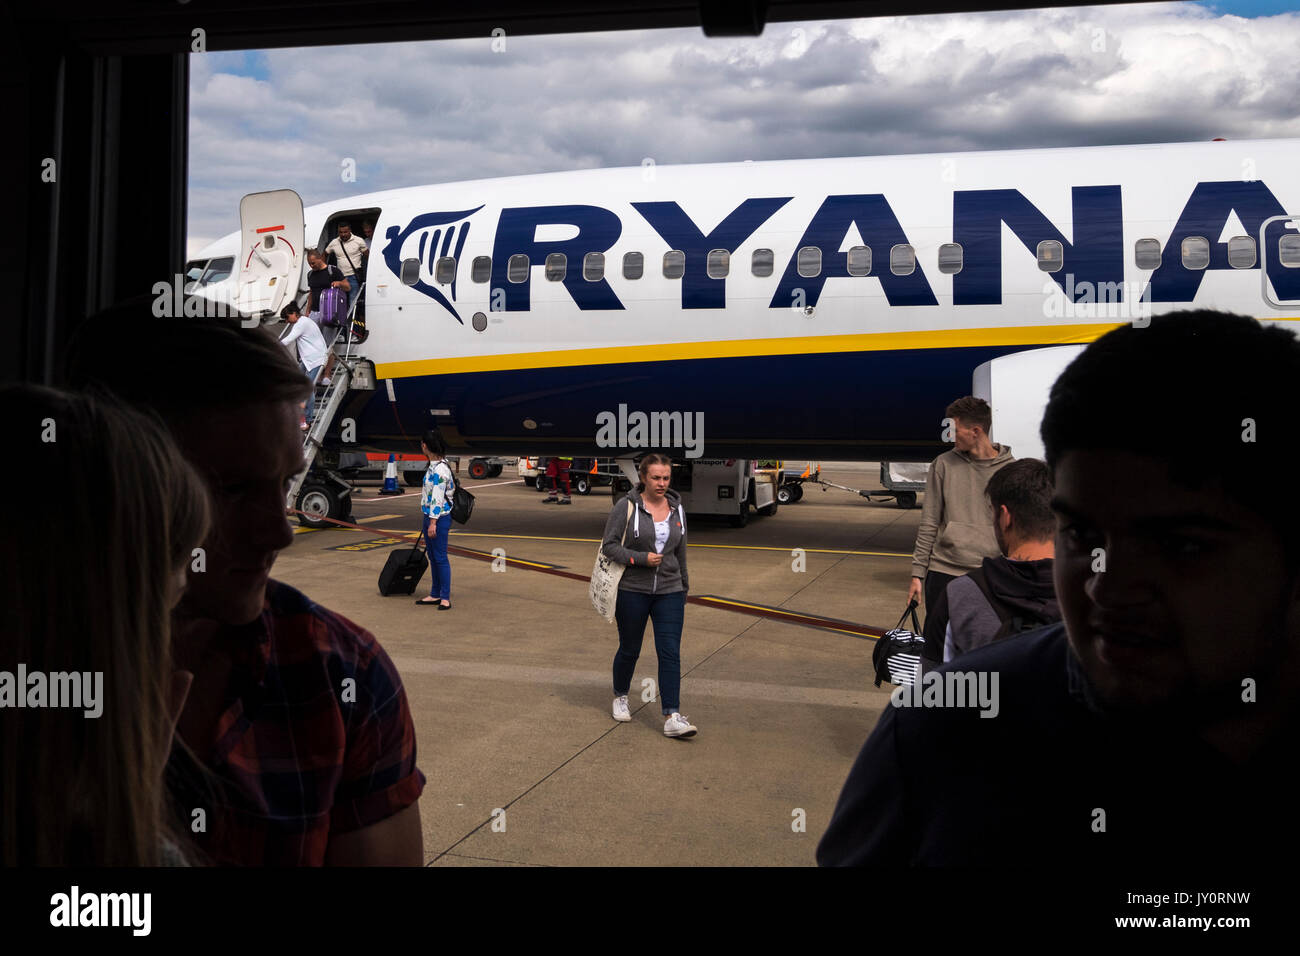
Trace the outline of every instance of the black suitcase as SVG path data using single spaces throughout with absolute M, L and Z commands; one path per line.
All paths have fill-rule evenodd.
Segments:
M 412 595 L 428 565 L 422 537 L 414 549 L 399 548 L 390 554 L 379 577 L 378 585 L 381 595 L 388 596 L 395 594 Z

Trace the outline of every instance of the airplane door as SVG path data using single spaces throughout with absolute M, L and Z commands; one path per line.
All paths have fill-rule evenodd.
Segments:
M 276 315 L 295 293 L 302 268 L 305 225 L 302 200 L 294 190 L 283 189 L 246 195 L 240 202 L 241 236 L 241 252 L 237 304 L 240 311 L 251 316 Z
M 1260 232 L 1260 246 L 1262 258 L 1262 292 L 1264 300 L 1272 307 L 1282 310 L 1300 310 L 1300 214 L 1271 217 L 1263 222 Z

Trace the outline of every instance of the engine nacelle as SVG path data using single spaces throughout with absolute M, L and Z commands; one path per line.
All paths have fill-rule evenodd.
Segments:
M 1082 345 L 1065 345 L 1012 353 L 992 360 L 977 367 L 973 373 L 972 394 L 987 401 L 992 411 L 992 440 L 1010 447 L 1015 458 L 1043 458 L 1044 451 L 1039 432 L 1051 387 L 1064 369 L 1086 346 Z

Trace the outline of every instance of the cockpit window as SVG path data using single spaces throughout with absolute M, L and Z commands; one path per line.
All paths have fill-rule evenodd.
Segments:
M 211 260 L 200 281 L 201 286 L 223 281 L 231 275 L 234 261 L 233 257 L 224 257 Z

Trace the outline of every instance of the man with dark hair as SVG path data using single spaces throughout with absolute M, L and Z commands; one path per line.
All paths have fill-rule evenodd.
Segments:
M 1052 483 L 1050 471 L 1042 461 L 1030 458 L 1011 462 L 991 477 L 986 490 L 993 508 L 994 530 L 1001 555 L 984 559 L 981 567 L 951 581 L 927 616 L 924 629 L 926 668 L 930 668 L 970 650 L 1061 619 L 1052 581 L 1055 523 L 1051 509 Z
M 211 495 L 213 524 L 200 561 L 191 565 L 185 597 L 175 613 L 174 650 L 177 667 L 196 675 L 176 732 L 186 746 L 174 749 L 169 769 L 177 807 L 189 829 L 194 811 L 203 809 L 207 828 L 193 835 L 198 846 L 216 863 L 255 865 L 421 865 L 424 857 L 417 801 L 425 780 L 417 768 L 413 722 L 398 672 L 372 634 L 268 575 L 277 554 L 294 541 L 285 508 L 286 489 L 303 464 L 297 409 L 311 386 L 280 343 L 265 328 L 244 329 L 233 319 L 151 319 L 147 298 L 122 304 L 85 322 L 72 344 L 67 377 L 73 387 L 98 381 L 128 401 L 160 412 L 185 455 L 204 477 Z
M 915 544 L 908 601 L 919 599 L 923 591 L 927 617 L 946 586 L 955 578 L 980 566 L 981 560 L 998 554 L 992 519 L 984 491 L 991 476 L 1013 460 L 1010 447 L 990 442 L 991 411 L 986 401 L 968 395 L 951 403 L 945 411 L 955 448 L 939 455 L 929 469 L 921 518 Z
M 1042 425 L 1057 520 L 1055 586 L 1064 621 L 972 652 L 926 676 L 942 680 L 929 702 L 903 699 L 886 708 L 851 771 L 817 854 L 821 864 L 1104 865 L 1129 873 L 1134 866 L 1197 867 L 1287 863 L 1300 835 L 1291 782 L 1300 718 L 1300 539 L 1296 509 L 1280 505 L 1255 479 L 1295 474 L 1298 457 L 1293 427 L 1296 382 L 1300 381 L 1300 340 L 1287 328 L 1265 326 L 1247 317 L 1200 311 L 1157 315 L 1147 327 L 1121 326 L 1098 339 L 1068 366 L 1053 386 Z M 971 677 L 997 678 L 995 720 L 942 692 Z
M 366 242 L 359 237 L 352 234 L 350 221 L 339 221 L 336 225 L 338 235 L 325 246 L 325 254 L 334 256 L 333 264 L 337 266 L 348 282 L 347 299 L 347 306 L 350 311 L 360 292 L 362 283 L 361 274 L 366 262 L 367 248 Z
M 336 357 L 333 351 L 327 346 L 322 332 L 313 320 L 302 315 L 300 307 L 291 301 L 281 309 L 281 318 L 290 325 L 290 332 L 280 343 L 289 349 L 296 344 L 300 366 L 312 384 L 328 385 Z M 305 407 L 304 431 L 314 420 L 314 401 L 308 400 Z M 324 365 L 324 376 L 319 375 Z

